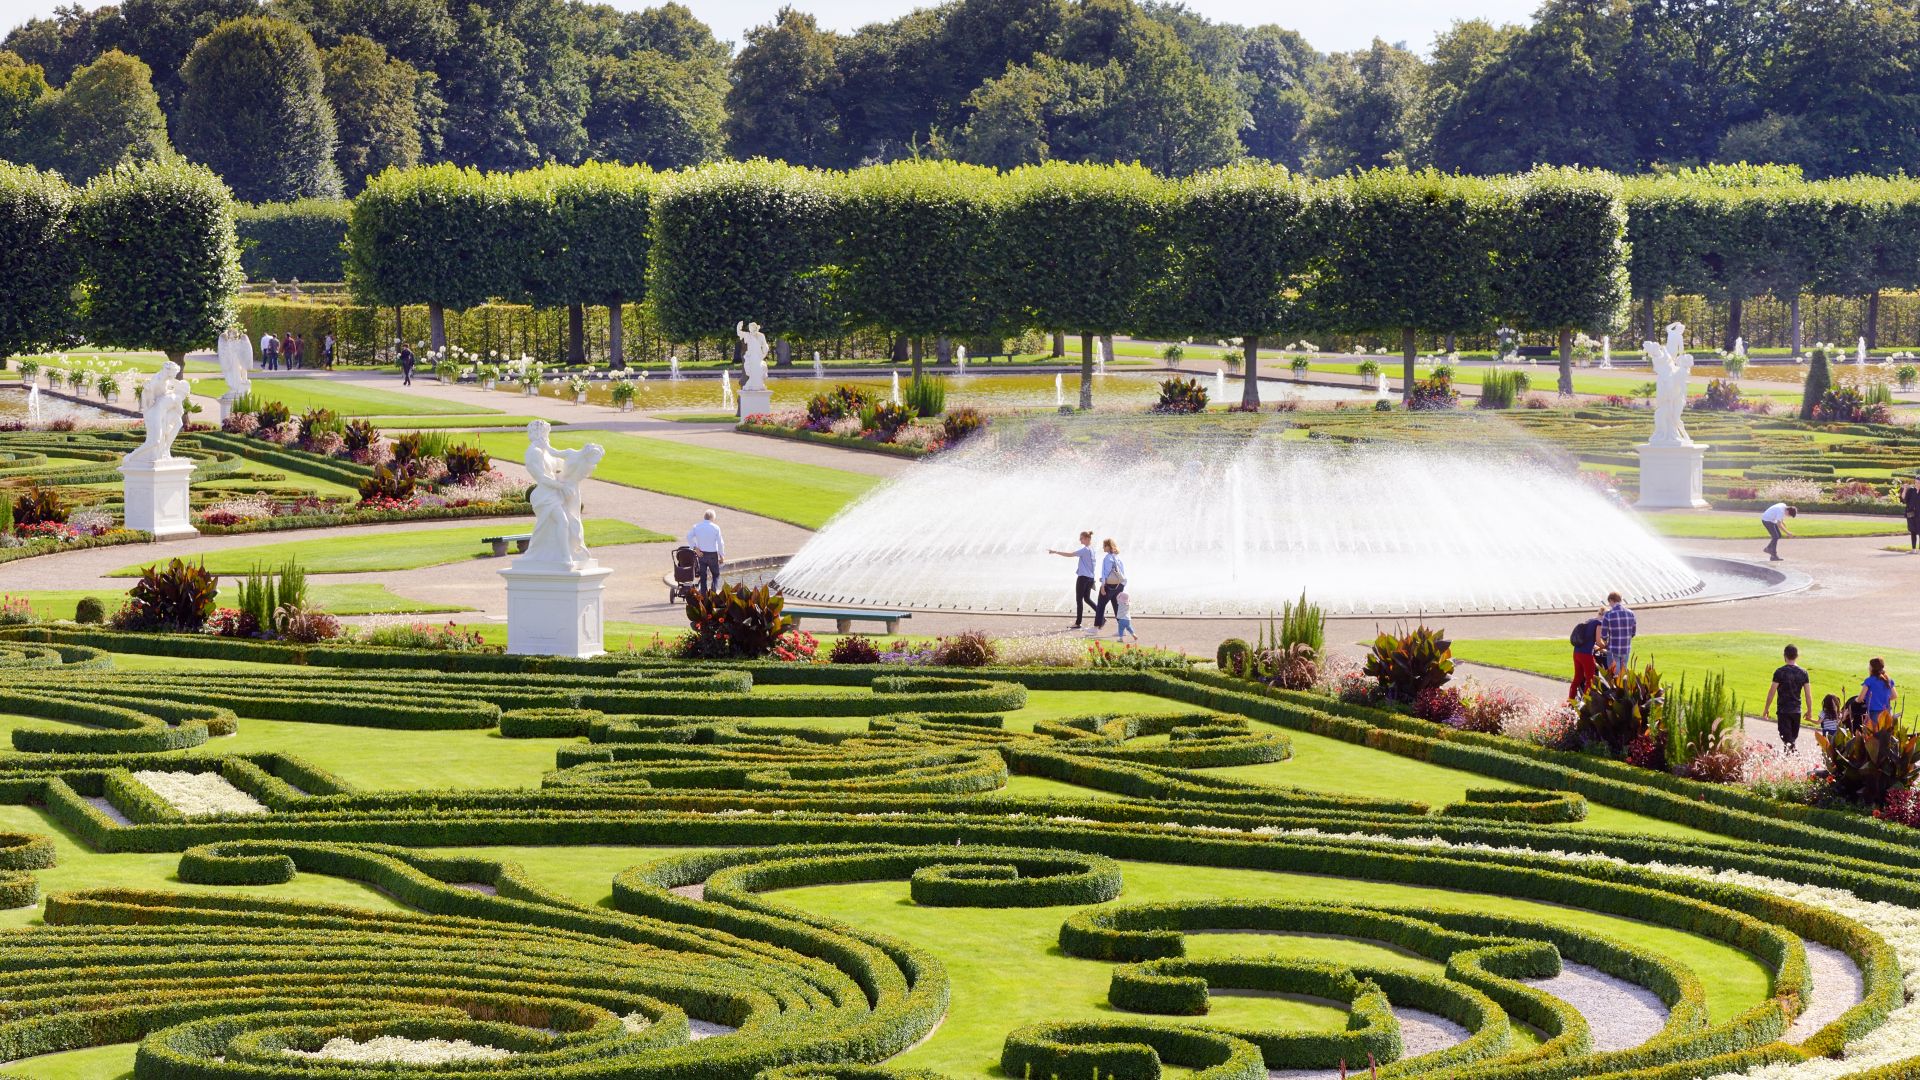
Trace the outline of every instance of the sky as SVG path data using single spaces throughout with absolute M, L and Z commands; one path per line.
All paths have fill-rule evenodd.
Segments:
M 1375 36 L 1426 53 L 1435 35 L 1456 20 L 1481 17 L 1497 22 L 1525 22 L 1538 0 L 1337 0 L 1331 3 L 1274 3 L 1270 0 L 1186 0 L 1189 7 L 1214 20 L 1245 24 L 1275 23 L 1301 32 L 1314 47 L 1325 52 L 1365 48 Z M 824 25 L 848 32 L 868 23 L 892 18 L 928 3 L 921 0 L 683 0 L 721 37 L 738 43 L 747 28 L 769 21 L 785 1 L 814 14 Z M 0 28 L 10 28 L 30 18 L 49 14 L 64 0 L 0 0 Z M 638 0 L 610 0 L 618 8 L 640 8 L 652 5 Z M 98 6 L 100 0 L 78 0 L 86 7 Z

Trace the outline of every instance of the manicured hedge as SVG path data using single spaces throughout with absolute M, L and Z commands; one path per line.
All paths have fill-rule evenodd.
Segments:
M 235 224 L 240 247 L 241 266 L 249 282 L 345 282 L 344 248 L 352 203 L 345 199 L 308 199 L 295 202 L 240 205 L 235 210 Z

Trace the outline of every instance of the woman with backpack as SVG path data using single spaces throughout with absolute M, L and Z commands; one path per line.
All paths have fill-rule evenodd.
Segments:
M 1575 700 L 1584 694 L 1598 672 L 1598 656 L 1604 652 L 1601 630 L 1601 618 L 1597 615 L 1575 625 L 1570 637 L 1570 642 L 1573 648 L 1573 679 L 1569 687 L 1568 700 Z

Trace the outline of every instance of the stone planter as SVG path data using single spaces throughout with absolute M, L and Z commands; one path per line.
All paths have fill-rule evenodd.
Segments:
M 491 379 L 482 380 L 482 389 L 490 392 L 494 390 L 496 386 L 495 380 Z
M 536 396 L 538 393 L 538 384 L 533 382 L 523 383 L 523 392 L 524 396 Z
M 586 391 L 577 391 L 574 396 L 574 403 L 577 405 L 584 405 L 587 401 L 588 395 Z
M 627 413 L 634 411 L 635 404 L 631 399 L 620 403 L 620 412 Z

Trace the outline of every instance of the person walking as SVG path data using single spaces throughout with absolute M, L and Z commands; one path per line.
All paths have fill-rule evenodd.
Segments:
M 696 567 L 698 586 L 703 592 L 711 592 L 719 587 L 721 566 L 724 560 L 724 538 L 715 520 L 715 513 L 711 508 L 703 512 L 702 520 L 696 523 L 686 536 L 685 543 L 696 551 Z
M 1779 737 L 1786 752 L 1794 754 L 1803 716 L 1812 711 L 1812 701 L 1809 674 L 1797 664 L 1798 652 L 1796 645 L 1788 644 L 1783 649 L 1784 664 L 1774 671 L 1761 716 L 1765 721 L 1777 705 L 1777 725 Z
M 1910 480 L 1902 493 L 1905 520 L 1909 532 L 1910 544 L 1910 553 L 1920 550 L 1920 479 Z
M 1770 506 L 1762 513 L 1761 521 L 1771 538 L 1765 550 L 1771 561 L 1783 561 L 1777 551 L 1779 542 L 1783 537 L 1794 536 L 1784 528 L 1785 519 L 1797 517 L 1797 509 L 1783 501 Z
M 330 370 L 334 367 L 335 357 L 335 336 L 329 332 L 324 338 L 322 349 L 322 360 L 324 367 Z
M 304 367 L 304 342 L 298 333 L 289 336 L 290 350 L 288 354 L 288 370 L 294 370 Z
M 1604 644 L 1609 669 L 1615 676 L 1623 673 L 1629 667 L 1633 640 L 1637 633 L 1637 618 L 1634 612 L 1624 604 L 1621 594 L 1616 591 L 1607 596 L 1608 605 L 1600 617 L 1600 639 Z
M 271 371 L 277 370 L 280 342 L 270 331 L 262 335 L 260 343 L 260 354 L 266 370 Z
M 1876 657 L 1869 660 L 1869 673 L 1855 699 L 1864 709 L 1865 717 L 1870 720 L 1890 711 L 1897 698 L 1897 689 L 1892 679 L 1887 676 L 1884 659 Z
M 1095 632 L 1104 627 L 1106 622 L 1106 609 L 1127 584 L 1126 572 L 1116 543 L 1111 537 L 1102 541 L 1103 556 L 1100 571 L 1100 589 L 1095 607 L 1095 616 L 1093 627 Z
M 402 342 L 398 354 L 397 359 L 403 378 L 403 386 L 410 386 L 412 382 L 412 375 L 415 365 L 415 358 L 411 348 Z
M 1130 636 L 1136 645 L 1139 639 L 1134 630 L 1130 615 L 1130 595 L 1123 587 L 1114 597 L 1114 611 L 1116 622 L 1116 641 L 1125 642 Z
M 1584 694 L 1597 672 L 1597 654 L 1602 651 L 1600 633 L 1602 608 L 1601 612 L 1577 624 L 1570 635 L 1570 643 L 1573 649 L 1573 675 L 1568 694 L 1568 700 L 1575 700 Z
M 1080 547 L 1070 551 L 1049 549 L 1049 554 L 1076 559 L 1075 620 L 1071 628 L 1078 629 L 1083 627 L 1084 611 L 1095 608 L 1094 591 L 1096 581 L 1095 572 L 1095 556 L 1091 545 L 1094 533 L 1090 530 L 1079 533 Z

